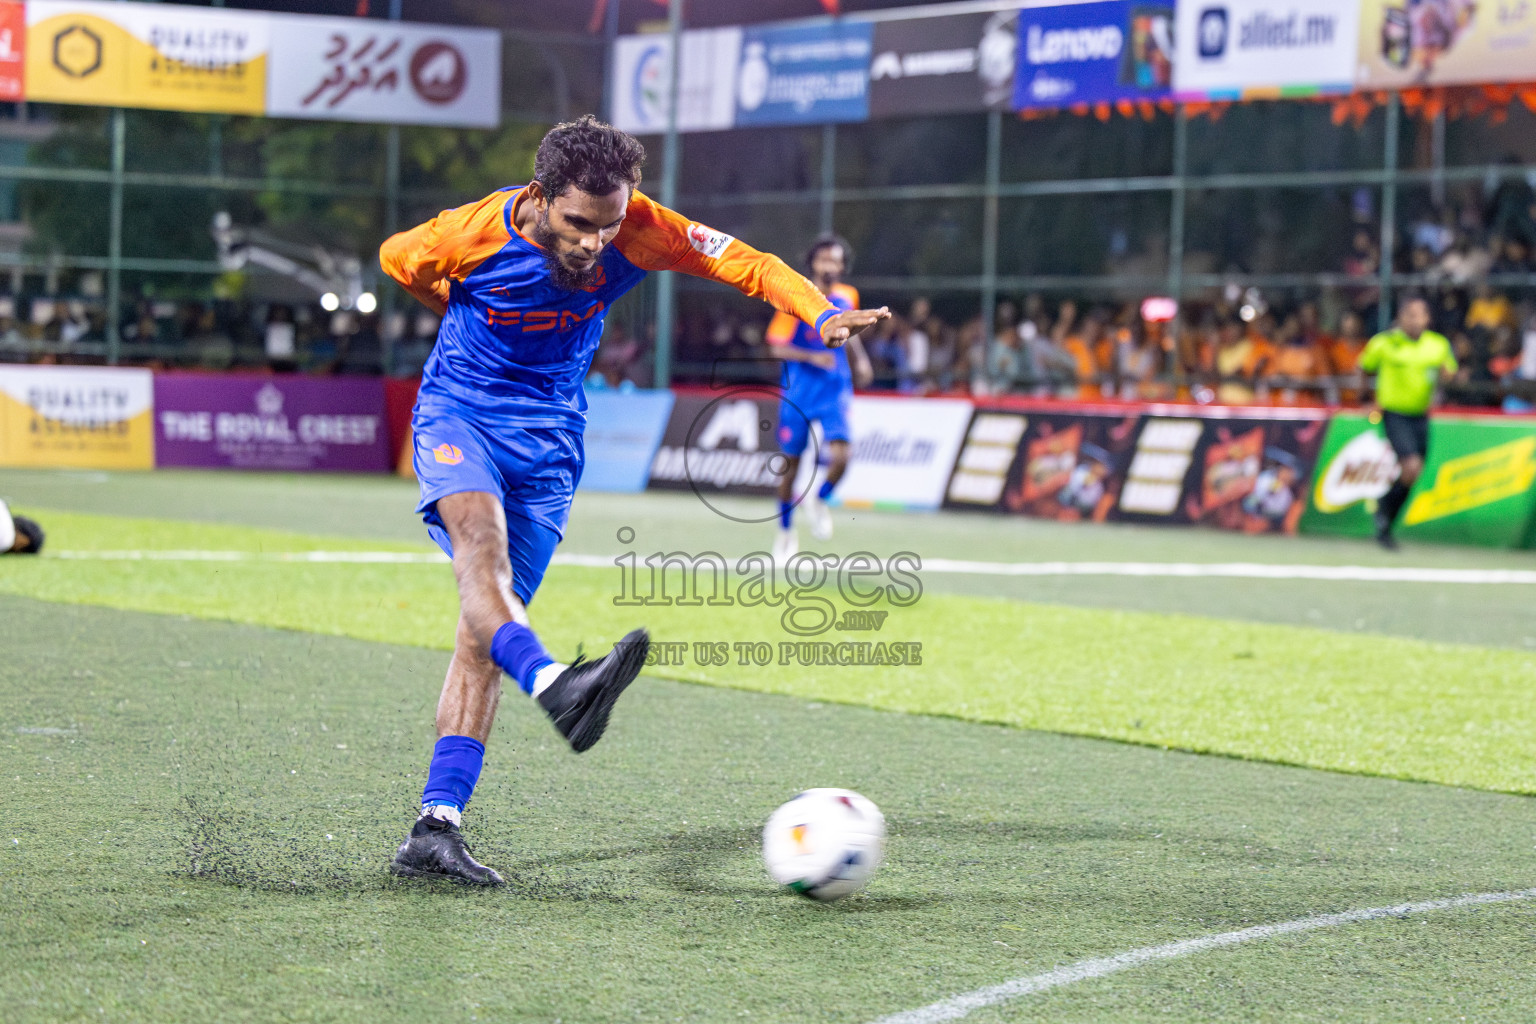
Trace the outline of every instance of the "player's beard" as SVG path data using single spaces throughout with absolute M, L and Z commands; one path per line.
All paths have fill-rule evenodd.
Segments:
M 588 267 L 582 270 L 573 270 L 557 254 L 558 239 L 550 228 L 546 214 L 534 224 L 533 239 L 543 250 L 550 278 L 557 288 L 567 291 L 585 290 L 598 284 L 601 267 L 601 259 L 594 259 Z

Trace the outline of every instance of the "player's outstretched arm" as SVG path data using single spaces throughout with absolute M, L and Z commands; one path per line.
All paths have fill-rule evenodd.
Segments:
M 439 315 L 446 311 L 452 279 L 462 280 L 487 258 L 506 245 L 510 237 L 506 227 L 504 207 L 511 193 L 497 192 L 475 203 L 443 212 L 428 222 L 399 233 L 386 240 L 380 249 L 380 263 L 383 270 L 416 298 Z
M 752 297 L 765 300 L 781 312 L 806 323 L 822 327 L 840 312 L 815 285 L 775 256 L 755 250 L 742 241 L 691 221 L 636 191 L 631 200 L 623 227 L 613 244 L 636 266 L 648 271 L 673 270 L 730 285 Z M 845 343 L 847 335 L 842 335 L 836 344 Z

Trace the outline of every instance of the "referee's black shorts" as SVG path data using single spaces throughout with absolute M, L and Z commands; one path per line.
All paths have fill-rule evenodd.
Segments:
M 1382 410 L 1382 424 L 1388 441 L 1400 462 L 1412 456 L 1423 459 L 1427 457 L 1429 427 L 1429 418 L 1426 414 L 1408 415 Z

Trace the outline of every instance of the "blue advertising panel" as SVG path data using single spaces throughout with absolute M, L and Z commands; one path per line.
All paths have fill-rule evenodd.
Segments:
M 1019 55 L 1014 101 L 1016 109 L 1060 108 L 1086 103 L 1163 99 L 1170 95 L 1173 82 L 1175 4 L 1170 0 L 1147 2 L 1140 0 L 1107 0 L 1098 2 L 1025 9 L 1018 15 Z
M 589 405 L 584 439 L 585 467 L 579 486 L 583 490 L 624 493 L 644 491 L 647 486 L 651 464 L 669 420 L 674 400 L 673 393 L 665 390 L 622 391 L 590 388 L 585 394 Z
M 736 92 L 737 103 L 736 122 L 737 127 L 859 121 L 868 119 L 870 71 L 874 26 L 867 22 L 838 22 L 823 26 L 757 27 L 744 29 Z

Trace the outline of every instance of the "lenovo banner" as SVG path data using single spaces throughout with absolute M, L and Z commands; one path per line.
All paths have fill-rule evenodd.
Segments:
M 1359 32 L 1359 8 L 1354 0 L 1181 0 L 1177 8 L 1175 91 L 1181 98 L 1210 98 L 1227 99 L 1349 91 L 1355 79 Z
M 871 117 L 897 117 L 1008 108 L 1013 96 L 1017 55 L 1017 12 L 1005 11 L 942 17 L 881 22 L 875 25 L 870 73 L 869 112 Z
M 1174 84 L 1174 4 L 1124 0 L 1029 8 L 1018 15 L 1018 68 L 1014 104 L 1017 109 L 1048 108 L 1125 100 L 1154 100 L 1167 98 Z
M 1432 417 L 1428 460 L 1398 520 L 1398 534 L 1406 539 L 1505 547 L 1532 546 L 1536 541 L 1536 421 L 1442 415 Z M 1332 418 L 1308 509 L 1302 523 L 1303 532 L 1371 536 L 1376 502 L 1398 477 L 1398 463 L 1374 415 L 1343 413 Z
M 256 470 L 388 472 L 391 468 L 383 386 L 378 378 L 253 377 L 188 374 L 155 375 L 155 438 L 157 466 L 210 467 Z

